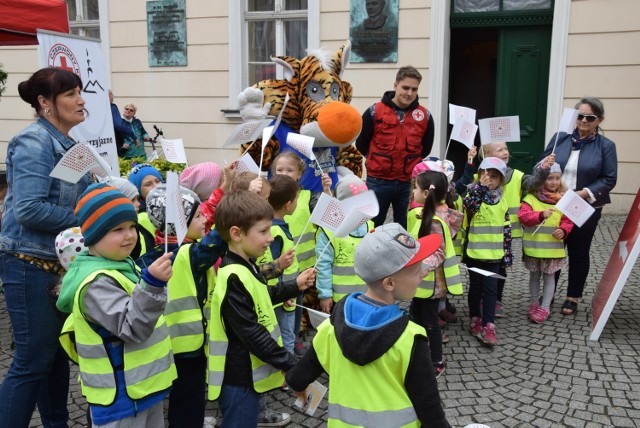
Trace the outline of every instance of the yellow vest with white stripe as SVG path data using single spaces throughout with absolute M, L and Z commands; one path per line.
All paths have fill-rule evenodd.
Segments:
M 336 339 L 333 325 L 329 322 L 322 322 L 313 341 L 313 346 L 320 363 L 329 376 L 330 382 L 328 401 L 328 427 L 417 427 L 421 426 L 412 403 L 405 388 L 405 379 L 411 360 L 411 355 L 416 335 L 427 336 L 424 328 L 410 321 L 402 334 L 390 349 L 384 354 L 371 363 L 361 366 L 348 360 L 344 355 Z
M 334 250 L 334 255 L 332 267 L 332 288 L 333 290 L 332 301 L 337 302 L 350 293 L 359 292 L 365 293 L 367 289 L 366 283 L 355 273 L 354 265 L 355 249 L 364 237 L 356 237 L 349 235 L 345 237 L 333 237 L 333 233 L 328 230 L 322 229 L 329 239 Z M 374 225 L 370 219 L 367 223 L 367 230 L 373 229 Z
M 284 217 L 284 221 L 289 224 L 290 231 L 293 237 L 294 243 L 302 236 L 296 250 L 296 254 L 300 272 L 315 265 L 316 260 L 315 251 L 315 241 L 317 226 L 309 221 L 311 214 L 309 205 L 311 196 L 311 190 L 301 189 L 298 196 L 297 206 L 293 214 Z
M 168 283 L 168 301 L 164 313 L 165 318 L 170 334 L 174 354 L 196 351 L 202 347 L 204 343 L 205 334 L 203 312 L 198 301 L 196 286 L 190 260 L 190 249 L 193 244 L 187 244 L 179 247 L 173 263 L 173 274 Z M 213 289 L 215 282 L 215 273 L 212 266 L 207 271 L 208 296 Z
M 283 245 L 281 252 L 283 254 L 294 248 L 295 242 L 287 237 L 281 225 L 272 225 L 270 231 L 274 239 L 279 236 L 282 239 Z M 294 253 L 293 261 L 291 265 L 284 270 L 281 277 L 283 282 L 287 282 L 296 279 L 300 271 L 296 253 Z M 268 248 L 265 253 L 257 262 L 258 266 L 267 263 L 274 261 L 270 248 Z M 277 285 L 279 281 L 279 278 L 273 278 L 268 281 L 268 285 L 273 286 Z M 296 306 L 284 306 L 285 311 L 291 312 L 295 310 Z M 274 307 L 283 306 L 283 303 L 274 304 Z
M 466 255 L 472 259 L 489 261 L 494 260 L 500 260 L 505 256 L 504 245 L 504 227 L 510 223 L 504 219 L 508 209 L 508 205 L 504 197 L 501 197 L 499 203 L 492 205 L 483 202 L 478 210 L 472 218 L 466 236 Z M 465 213 L 465 222 L 468 222 L 467 217 Z
M 82 391 L 88 403 L 107 406 L 113 403 L 116 396 L 116 377 L 106 349 L 104 345 L 104 339 L 91 326 L 81 313 L 79 300 L 84 289 L 99 275 L 106 275 L 117 281 L 130 296 L 136 285 L 119 271 L 100 270 L 93 273 L 82 282 L 75 294 L 72 313 L 65 323 L 60 339 L 61 345 L 73 360 L 75 356 L 79 365 Z M 169 388 L 177 375 L 169 335 L 164 316 L 160 316 L 150 337 L 141 343 L 123 342 L 124 375 L 127 394 L 132 400 L 138 400 L 155 393 Z
M 503 198 L 507 201 L 509 216 L 511 224 L 511 234 L 512 238 L 522 238 L 522 227 L 518 218 L 518 213 L 520 208 L 522 196 L 522 180 L 524 173 L 514 168 L 510 181 L 503 186 Z
M 138 214 L 138 224 L 145 228 L 152 236 L 156 236 L 155 235 L 156 230 L 154 226 L 151 222 L 147 212 L 141 212 L 139 213 Z
M 232 264 L 219 268 L 218 273 L 218 279 L 211 301 L 211 313 L 209 327 L 208 365 L 208 400 L 215 400 L 219 397 L 224 378 L 224 371 L 228 344 L 228 340 L 221 314 L 221 305 L 226 296 L 228 279 L 231 274 L 236 274 L 252 298 L 258 322 L 264 326 L 274 340 L 282 347 L 283 345 L 278 325 L 266 284 L 261 282 L 244 266 L 237 264 Z M 254 390 L 259 394 L 282 386 L 284 382 L 284 376 L 281 371 L 264 362 L 254 355 L 250 353 Z
M 140 243 L 140 252 L 139 257 L 142 257 L 145 253 L 146 255 L 147 250 L 146 246 L 146 242 L 142 233 L 143 232 L 138 232 L 138 239 Z
M 453 245 L 449 228 L 445 222 L 435 214 L 432 221 L 439 221 L 443 232 L 443 237 L 445 244 L 445 259 L 443 262 L 443 266 L 447 291 L 453 295 L 463 295 L 463 290 L 458 262 Z M 424 278 L 418 286 L 415 297 L 420 298 L 427 299 L 432 297 L 434 293 L 435 283 L 435 271 L 430 271 Z M 408 230 L 411 235 L 417 239 L 419 234 L 420 222 L 412 229 Z
M 423 209 L 423 206 L 419 206 L 413 208 L 408 211 L 407 216 L 407 226 L 406 230 L 411 231 L 415 229 L 417 234 L 418 230 L 422 221 L 421 217 Z
M 465 229 L 461 227 L 453 238 L 453 245 L 455 252 L 456 256 L 462 256 L 462 245 L 464 240 L 465 234 Z M 457 195 L 457 199 L 454 203 L 454 207 L 458 212 L 463 213 L 464 212 L 463 208 L 462 197 L 459 195 Z
M 562 213 L 555 209 L 553 214 L 545 220 L 543 225 L 533 234 L 538 226 L 525 226 L 522 244 L 524 254 L 530 257 L 545 259 L 564 258 L 566 253 L 563 239 L 557 239 L 552 236 L 553 232 L 560 227 Z M 555 205 L 543 203 L 532 194 L 527 194 L 523 200 L 531 206 L 533 211 L 543 211 L 550 208 L 555 208 Z

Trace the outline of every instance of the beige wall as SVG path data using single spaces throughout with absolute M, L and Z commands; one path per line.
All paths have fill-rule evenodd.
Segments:
M 146 11 L 145 2 L 128 2 L 125 8 L 121 2 L 109 2 L 109 38 L 112 87 L 119 107 L 131 101 L 138 106 L 139 116 L 150 133 L 154 123 L 163 128 L 166 138 L 184 138 L 190 163 L 212 160 L 219 162 L 236 158 L 236 149 L 224 150 L 220 147 L 239 120 L 226 118 L 220 110 L 228 108 L 229 85 L 228 2 L 223 0 L 215 1 L 187 1 L 188 66 L 149 68 L 147 58 Z M 571 106 L 583 95 L 596 95 L 604 100 L 607 120 L 603 124 L 607 136 L 617 143 L 619 159 L 619 179 L 610 211 L 626 213 L 638 187 L 637 170 L 640 165 L 640 148 L 636 143 L 640 138 L 640 126 L 634 116 L 640 109 L 640 52 L 635 48 L 640 40 L 640 25 L 636 19 L 640 14 L 640 2 L 633 0 L 576 0 L 571 2 L 571 10 L 565 85 L 563 100 L 564 106 Z M 379 99 L 383 92 L 391 89 L 397 67 L 411 63 L 421 71 L 423 78 L 419 94 L 423 104 L 430 105 L 429 67 L 431 2 L 422 0 L 402 0 L 400 4 L 399 59 L 397 64 L 350 64 L 343 77 L 354 87 L 353 105 L 360 111 Z M 2 47 L 0 51 L 0 60 L 9 74 L 6 91 L 0 102 L 0 162 L 4 162 L 7 141 L 32 120 L 32 111 L 17 95 L 17 84 L 37 69 L 36 47 Z M 349 2 L 345 0 L 321 0 L 320 45 L 332 51 L 348 39 Z

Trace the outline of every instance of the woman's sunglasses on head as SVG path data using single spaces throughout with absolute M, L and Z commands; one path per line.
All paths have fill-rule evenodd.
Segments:
M 590 115 L 578 114 L 577 119 L 579 121 L 584 121 L 582 120 L 586 119 L 586 121 L 590 123 L 595 121 L 598 117 L 597 115 Z

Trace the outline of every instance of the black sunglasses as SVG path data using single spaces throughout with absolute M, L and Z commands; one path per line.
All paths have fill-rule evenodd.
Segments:
M 578 114 L 577 119 L 578 121 L 582 121 L 585 119 L 590 123 L 594 122 L 598 117 L 597 115 L 590 115 Z

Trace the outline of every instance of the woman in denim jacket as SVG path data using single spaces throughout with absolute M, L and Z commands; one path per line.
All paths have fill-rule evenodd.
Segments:
M 557 141 L 554 134 L 540 159 L 542 159 L 554 152 L 556 156 L 555 161 L 562 167 L 562 177 L 568 186 L 595 208 L 595 212 L 582 226 L 573 230 L 566 240 L 569 273 L 567 295 L 560 312 L 564 315 L 573 315 L 577 310 L 577 303 L 583 292 L 590 268 L 590 251 L 591 243 L 601 215 L 603 206 L 611 202 L 610 193 L 616 184 L 618 163 L 615 144 L 603 135 L 599 125 L 604 121 L 604 105 L 597 97 L 584 97 L 574 106 L 579 112 L 576 123 L 576 127 L 572 134 L 561 133 Z M 560 271 L 556 271 L 556 285 L 559 278 Z M 549 170 L 546 170 L 545 180 Z
M 36 72 L 27 80 L 18 85 L 19 96 L 35 109 L 37 121 L 19 133 L 9 142 L 6 159 L 8 190 L 5 200 L 0 239 L 0 278 L 3 284 L 6 304 L 12 325 L 15 348 L 12 363 L 0 387 L 0 427 L 27 427 L 37 403 L 43 425 L 50 427 L 66 427 L 68 418 L 67 403 L 69 380 L 69 367 L 66 356 L 59 346 L 58 338 L 62 324 L 51 303 L 48 291 L 50 284 L 57 282 L 63 271 L 57 259 L 54 244 L 56 234 L 79 223 L 73 212 L 77 200 L 91 181 L 87 174 L 75 185 L 48 176 L 54 167 L 75 142 L 68 136 L 70 129 L 85 120 L 84 100 L 81 95 L 82 83 L 78 75 L 61 69 L 45 68 Z

